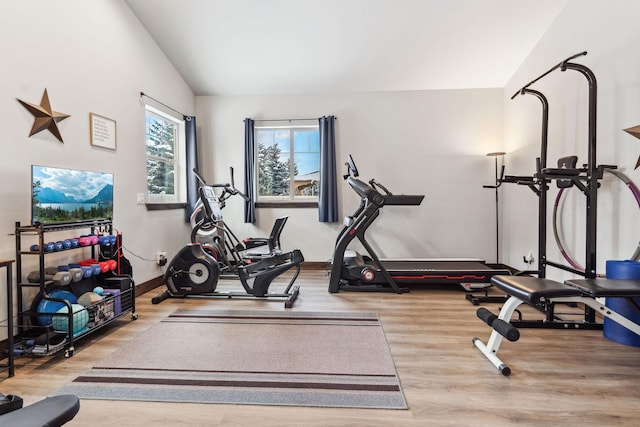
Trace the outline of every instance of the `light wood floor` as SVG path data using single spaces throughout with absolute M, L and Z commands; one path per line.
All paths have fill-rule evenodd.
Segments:
M 408 410 L 373 410 L 324 408 L 96 401 L 82 400 L 79 414 L 67 425 L 74 426 L 411 426 L 438 425 L 475 426 L 526 425 L 572 426 L 605 425 L 639 425 L 640 381 L 640 348 L 624 346 L 604 339 L 601 331 L 578 331 L 522 329 L 520 342 L 503 344 L 499 355 L 513 370 L 511 377 L 503 377 L 473 346 L 471 340 L 475 335 L 486 341 L 491 330 L 475 316 L 476 307 L 467 302 L 460 287 L 450 286 L 413 288 L 410 294 L 347 293 L 331 294 L 327 292 L 328 280 L 325 271 L 304 271 L 297 283 L 301 285 L 301 294 L 292 311 L 366 311 L 379 313 L 409 406 Z M 282 302 L 233 300 L 171 299 L 154 306 L 150 301 L 157 292 L 153 291 L 136 299 L 139 320 L 130 321 L 129 317 L 79 342 L 73 357 L 66 359 L 61 355 L 38 359 L 20 358 L 15 378 L 0 381 L 0 393 L 21 395 L 27 404 L 42 399 L 116 349 L 135 339 L 137 334 L 153 325 L 178 308 L 207 308 L 284 310 Z M 485 304 L 488 309 L 498 312 L 498 304 Z

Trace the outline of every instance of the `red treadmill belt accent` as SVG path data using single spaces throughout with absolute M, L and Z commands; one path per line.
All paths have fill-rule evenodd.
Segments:
M 486 276 L 468 275 L 455 276 L 451 275 L 428 275 L 424 274 L 425 275 L 413 275 L 409 276 L 395 275 L 390 276 L 394 279 L 409 280 L 441 279 L 452 280 L 482 280 L 486 279 Z

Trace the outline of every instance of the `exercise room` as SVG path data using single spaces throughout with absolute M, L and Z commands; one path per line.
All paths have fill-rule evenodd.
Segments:
M 5 0 L 0 8 L 0 32 L 3 49 L 0 109 L 5 135 L 0 186 L 0 426 L 386 426 L 637 425 L 637 403 L 640 398 L 640 180 L 640 2 L 629 0 L 348 0 L 320 2 L 305 0 Z

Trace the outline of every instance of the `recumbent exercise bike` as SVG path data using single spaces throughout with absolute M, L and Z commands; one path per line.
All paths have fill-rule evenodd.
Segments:
M 226 200 L 233 196 L 238 195 L 246 201 L 247 197 L 235 187 L 233 167 L 230 167 L 231 183 L 209 185 L 194 168 L 193 172 L 203 187 L 222 188 L 218 195 L 213 192 L 208 195 L 209 205 L 212 210 L 212 215 L 207 216 L 203 199 L 199 198 L 191 215 L 190 220 L 192 228 L 191 241 L 201 243 L 205 249 L 217 259 L 222 275 L 238 275 L 238 267 L 281 253 L 280 237 L 289 216 L 278 217 L 275 221 L 269 237 L 263 238 L 250 237 L 240 240 L 223 220 L 222 210 L 226 205 Z
M 200 230 L 214 230 L 215 234 L 225 236 L 226 229 L 221 219 L 219 198 L 215 193 L 214 187 L 223 187 L 223 194 L 242 194 L 231 185 L 227 184 L 207 185 L 195 169 L 193 170 L 201 183 L 199 190 L 200 203 L 203 211 L 203 218 L 196 223 L 191 233 L 191 243 L 182 248 L 171 261 L 164 275 L 164 280 L 167 290 L 152 299 L 152 303 L 157 304 L 168 298 L 181 298 L 190 297 L 209 298 L 224 297 L 228 298 L 239 297 L 254 297 L 258 298 L 284 300 L 286 308 L 290 308 L 299 294 L 299 286 L 292 286 L 300 273 L 300 264 L 305 260 L 299 248 L 285 254 L 278 250 L 234 263 L 233 268 L 241 282 L 245 292 L 217 292 L 216 289 L 222 270 L 229 267 L 223 263 L 221 268 L 220 259 L 225 250 L 225 245 L 215 238 L 204 244 L 198 241 Z M 269 292 L 269 288 L 274 279 L 293 268 L 295 272 L 283 292 Z M 272 244 L 265 243 L 271 250 Z

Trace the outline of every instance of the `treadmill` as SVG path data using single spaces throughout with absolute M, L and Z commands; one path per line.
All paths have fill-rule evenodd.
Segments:
M 406 206 L 416 206 L 422 203 L 425 195 L 394 195 L 382 185 L 373 179 L 367 183 L 358 179 L 359 173 L 350 154 L 346 164 L 347 172 L 344 178 L 361 199 L 360 206 L 352 216 L 345 217 L 344 225 L 336 241 L 330 274 L 329 293 L 335 293 L 341 291 L 370 291 L 404 293 L 409 291 L 408 287 L 401 287 L 400 284 L 438 284 L 449 283 L 461 285 L 466 290 L 489 287 L 491 278 L 495 275 L 511 275 L 509 270 L 492 268 L 480 259 L 380 259 L 365 238 L 366 231 L 379 215 L 381 209 L 387 205 Z M 356 237 L 367 251 L 367 255 L 362 255 L 347 248 Z

